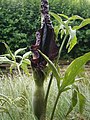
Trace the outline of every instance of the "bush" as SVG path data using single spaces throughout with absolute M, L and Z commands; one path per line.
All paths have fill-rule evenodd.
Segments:
M 8 44 L 13 51 L 14 51 L 19 48 L 22 47 L 30 46 L 32 42 L 33 40 L 34 42 L 35 36 L 35 32 L 37 29 L 40 22 L 39 23 L 40 17 L 37 16 L 41 16 L 39 14 L 39 7 L 34 1 L 33 3 L 29 1 L 23 1 L 19 2 L 19 0 L 16 1 L 16 2 L 8 0 L 6 1 L 1 1 L 0 4 L 0 24 L 1 22 L 0 27 L 0 41 L 4 41 L 4 42 L 8 43 Z M 36 12 L 37 10 L 37 14 Z

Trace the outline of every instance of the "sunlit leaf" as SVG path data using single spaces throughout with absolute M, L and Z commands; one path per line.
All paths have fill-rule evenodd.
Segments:
M 62 39 L 65 32 L 65 30 L 63 28 L 61 31 L 61 39 Z
M 55 25 L 54 30 L 56 37 L 58 37 L 59 29 L 60 31 L 60 26 L 56 26 Z
M 27 48 L 21 48 L 15 51 L 15 56 L 26 49 Z
M 22 62 L 28 65 L 32 64 L 31 63 L 29 59 L 23 59 Z
M 62 20 L 60 16 L 52 12 L 49 13 L 60 23 L 62 23 Z
M 68 52 L 70 52 L 77 43 L 77 37 L 75 35 L 74 38 L 72 38 L 69 44 Z
M 25 73 L 25 74 L 30 75 L 28 67 L 26 63 L 22 62 L 21 67 Z
M 4 43 L 5 47 L 6 47 L 7 51 L 10 55 L 13 61 L 14 59 L 15 61 L 15 58 L 12 52 L 9 47 L 6 43 Z
M 73 29 L 76 30 L 77 30 L 87 25 L 88 24 L 90 24 L 90 18 L 86 18 L 88 19 L 83 20 L 79 26 L 74 26 Z
M 23 55 L 23 59 L 28 58 L 31 54 L 32 56 L 32 52 L 30 51 L 28 52 L 27 52 Z
M 68 16 L 67 16 L 63 14 L 57 14 L 60 15 L 60 16 L 65 18 L 68 19 Z
M 69 35 L 70 35 L 66 48 L 68 48 L 68 52 L 70 52 L 77 43 L 76 30 L 72 30 L 71 25 L 69 28 Z
M 77 20 L 78 19 L 83 20 L 83 18 L 77 15 L 75 15 L 71 17 L 67 20 Z
M 13 62 L 6 57 L 0 57 L 0 64 L 4 64 L 2 63 L 6 64 L 4 63 L 8 64 L 6 63 L 10 64 Z
M 68 67 L 65 73 L 64 79 L 61 86 L 61 89 L 63 89 L 67 86 L 73 84 L 75 80 L 75 78 L 78 74 L 80 70 L 81 71 L 83 65 L 87 63 L 86 62 L 90 60 L 90 52 L 87 53 L 82 56 L 75 59 Z

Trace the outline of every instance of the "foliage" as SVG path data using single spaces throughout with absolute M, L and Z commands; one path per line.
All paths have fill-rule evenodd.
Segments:
M 5 120 L 25 120 L 35 120 L 35 118 L 33 114 L 32 107 L 32 93 L 34 84 L 32 80 L 33 79 L 31 75 L 28 78 L 24 73 L 22 77 L 18 76 L 18 73 L 15 73 L 12 77 L 9 73 L 9 76 L 7 76 L 3 74 L 0 77 L 0 120 L 4 119 Z M 80 92 L 86 97 L 86 101 L 84 110 L 82 114 L 82 115 L 78 113 L 78 107 L 76 106 L 72 112 L 68 115 L 67 120 L 74 119 L 79 119 L 81 118 L 89 120 L 90 118 L 90 103 L 89 105 L 90 97 L 90 83 L 89 78 L 90 80 L 90 75 L 88 71 L 87 71 L 84 77 L 84 73 L 83 75 L 83 79 L 75 83 L 78 87 Z M 66 112 L 68 111 L 69 107 L 71 104 L 71 99 L 72 101 L 71 95 L 73 91 L 71 90 L 69 91 L 63 92 L 63 93 L 59 99 L 59 100 L 55 114 L 54 119 L 57 120 L 61 119 L 62 120 L 66 119 Z M 57 86 L 55 79 L 53 79 L 52 84 L 48 101 L 47 112 L 47 120 L 50 120 L 50 115 L 52 110 L 53 104 L 54 100 L 55 102 L 56 95 L 58 91 Z M 46 89 L 48 85 L 48 81 L 45 81 L 45 87 Z M 65 69 L 67 68 L 63 68 L 62 71 Z M 6 109 L 7 111 L 7 112 L 5 111 Z M 10 113 L 11 117 L 9 115 Z M 9 105 L 8 103 L 9 101 Z M 49 81 L 49 78 L 48 79 Z
M 10 64 L 10 71 L 12 74 L 12 70 L 16 68 L 17 69 L 20 76 L 21 76 L 21 72 L 20 68 L 22 68 L 24 72 L 28 75 L 29 75 L 28 64 L 29 66 L 31 62 L 30 61 L 28 58 L 31 54 L 31 51 L 24 53 L 26 54 L 20 55 L 21 52 L 25 51 L 26 48 L 21 48 L 15 51 L 14 54 L 12 52 L 9 47 L 6 43 L 4 43 L 7 50 L 8 54 L 1 55 L 0 58 L 0 64 L 5 64 L 6 63 Z
M 63 40 L 61 45 L 58 46 L 60 46 L 59 53 L 56 62 L 55 66 L 53 62 L 49 60 L 49 58 L 45 55 L 39 50 L 38 50 L 39 52 L 44 58 L 47 62 L 49 66 L 50 70 L 51 68 L 52 73 L 56 79 L 57 83 L 58 92 L 56 98 L 52 111 L 51 117 L 50 120 L 53 120 L 54 115 L 58 101 L 62 93 L 68 91 L 66 90 L 70 90 L 75 83 L 76 82 L 78 82 L 75 80 L 76 76 L 82 71 L 83 64 L 84 66 L 90 59 L 90 52 L 89 52 L 82 56 L 78 58 L 77 58 L 70 64 L 65 72 L 65 74 L 62 78 L 60 75 L 58 69 L 58 63 L 60 56 L 61 58 L 61 54 L 65 41 L 67 40 L 67 44 L 66 47 L 68 48 L 68 52 L 70 52 L 76 44 L 77 43 L 76 30 L 81 28 L 86 25 L 90 23 L 90 19 L 83 19 L 82 17 L 75 15 L 71 17 L 69 17 L 63 14 L 58 14 L 60 15 L 50 12 L 50 13 L 58 22 L 56 27 L 55 25 L 55 32 L 58 38 L 58 34 L 60 33 L 61 37 Z M 18 71 L 20 76 L 22 77 L 22 75 L 20 69 L 21 68 L 23 69 L 25 73 L 29 74 L 29 72 L 27 66 L 28 65 L 30 65 L 30 60 L 29 62 L 28 56 L 31 55 L 31 52 L 27 52 L 22 56 L 18 54 L 26 49 L 27 48 L 23 48 L 19 49 L 13 53 L 12 52 L 6 43 L 4 43 L 7 50 L 9 54 L 2 55 L 1 58 L 1 63 L 6 62 L 10 63 L 11 65 L 10 69 L 12 70 L 12 69 L 16 67 Z M 72 101 L 70 106 L 66 114 L 66 116 L 70 113 L 77 104 L 78 100 L 79 102 L 79 112 L 82 114 L 86 99 L 85 97 L 79 90 L 76 85 L 72 90 L 73 90 L 72 97 Z M 36 70 L 35 71 L 34 75 L 36 75 L 35 82 L 37 83 L 35 95 L 34 98 L 35 98 L 34 103 L 34 105 L 36 108 L 38 110 L 36 102 L 40 102 L 41 103 L 43 101 L 39 101 L 39 95 L 43 94 L 44 95 L 45 94 L 39 91 L 42 89 L 43 88 L 44 76 L 43 77 L 44 70 L 40 71 Z M 50 84 L 48 84 L 48 88 L 49 87 L 46 93 L 46 96 L 45 100 L 43 95 L 43 99 L 46 107 L 47 105 L 47 101 L 49 93 L 49 91 L 51 82 L 50 80 Z M 81 21 L 80 25 L 72 26 L 71 25 L 73 21 L 77 20 L 77 19 L 81 20 Z M 66 20 L 63 21 L 61 17 L 64 17 Z M 20 59 L 18 63 L 17 58 L 19 58 Z M 36 93 L 40 92 L 38 93 L 40 94 L 36 94 Z M 40 105 L 44 105 L 43 103 Z M 69 36 L 68 40 L 67 38 Z M 54 78 L 50 79 L 52 80 Z M 41 77 L 42 75 L 42 79 Z M 48 91 L 48 95 L 47 93 Z M 41 99 L 41 96 L 40 97 Z
M 51 116 L 50 120 L 53 120 L 55 109 L 56 111 L 56 108 L 59 98 L 63 92 L 67 91 L 67 90 L 71 89 L 70 85 L 71 87 L 76 81 L 75 79 L 78 74 L 80 73 L 83 66 L 84 65 L 90 60 L 90 52 L 85 54 L 86 55 L 84 55 L 80 57 L 75 59 L 68 67 L 63 78 L 62 78 L 62 82 L 60 82 L 61 78 L 61 77 L 57 76 L 58 74 L 58 69 L 54 66 L 53 62 L 48 59 L 48 57 L 41 52 L 40 52 L 41 54 L 45 59 L 51 67 L 50 67 L 57 81 L 57 85 L 58 91 L 55 103 L 54 104 L 54 105 Z M 82 113 L 85 103 L 86 99 L 83 95 L 84 94 L 80 93 L 79 89 L 76 89 L 78 87 L 74 87 L 75 91 L 74 89 L 74 93 L 72 95 L 72 103 L 66 115 L 67 116 L 73 109 L 76 105 L 79 100 L 79 109 L 80 111 L 78 112 Z M 77 100 L 77 96 L 78 94 L 78 98 Z M 60 77 L 59 78 L 59 79 L 57 78 Z
M 37 0 L 37 4 L 35 1 L 26 0 L 28 1 L 22 0 L 23 1 L 15 0 L 16 1 L 9 0 L 5 0 L 7 1 L 0 0 L 0 42 L 2 41 L 7 43 L 10 47 L 10 49 L 14 51 L 20 48 L 30 46 L 31 44 L 35 39 L 35 32 L 40 22 L 39 21 L 39 5 Z
M 9 45 L 11 50 L 15 51 L 17 49 L 29 46 L 34 42 L 35 38 L 35 32 L 38 27 L 39 29 L 40 23 L 40 9 L 39 11 L 40 5 L 40 1 L 38 0 L 14 0 L 0 0 L 0 42 L 3 41 Z M 89 4 L 88 0 L 74 0 L 76 1 L 68 0 L 49 0 L 50 6 L 50 11 L 67 15 L 68 16 L 79 15 L 84 18 L 89 18 L 90 16 L 90 2 Z M 77 33 L 78 39 L 78 43 L 76 47 L 69 53 L 69 56 L 76 58 L 76 57 L 84 54 L 85 53 L 90 51 L 89 45 L 90 33 L 88 30 L 90 26 L 83 27 L 80 32 L 79 30 Z M 64 58 L 69 58 L 66 52 L 66 51 L 65 47 L 63 53 Z M 74 23 L 78 25 L 78 21 Z M 53 22 L 55 21 L 54 19 Z

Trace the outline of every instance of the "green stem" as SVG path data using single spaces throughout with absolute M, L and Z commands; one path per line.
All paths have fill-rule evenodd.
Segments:
M 67 33 L 64 38 L 60 47 L 57 59 L 56 64 L 57 66 L 57 62 L 58 63 L 61 56 L 61 53 L 65 42 L 67 37 Z
M 58 101 L 61 94 L 61 91 L 59 91 L 55 102 L 51 116 L 50 120 L 53 120 L 54 115 Z
M 61 53 L 66 40 L 67 36 L 67 33 L 64 38 L 60 47 L 57 59 L 56 63 L 56 67 L 58 63 L 61 56 Z M 54 115 L 58 101 L 61 93 L 61 91 L 59 91 L 55 102 L 51 116 L 51 119 L 49 120 L 53 120 Z
M 38 120 L 43 120 L 47 119 L 45 118 L 46 116 L 45 101 L 44 86 L 43 88 L 44 84 L 44 81 L 45 77 L 43 72 L 40 70 L 33 68 L 33 74 L 35 85 L 35 87 L 33 97 L 33 111 Z
M 49 94 L 52 81 L 53 77 L 53 73 L 52 72 L 50 79 L 47 90 L 45 100 L 45 107 L 47 107 L 47 102 Z
M 18 64 L 17 65 L 17 69 L 20 76 L 22 79 L 22 75 Z

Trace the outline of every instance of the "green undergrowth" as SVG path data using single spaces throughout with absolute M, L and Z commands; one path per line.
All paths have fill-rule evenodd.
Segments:
M 36 120 L 33 114 L 32 107 L 32 95 L 34 88 L 33 89 L 34 84 L 32 76 L 27 77 L 24 73 L 21 79 L 17 74 L 12 76 L 11 75 L 5 76 L 7 75 L 1 75 L 0 78 L 0 120 Z M 86 120 L 90 120 L 90 84 L 90 80 L 89 82 L 90 77 L 89 73 L 90 71 L 87 71 L 87 72 L 79 76 L 82 78 L 78 83 L 79 88 L 81 92 L 85 97 L 86 95 L 87 100 L 86 101 L 85 108 L 82 115 L 78 113 L 78 103 L 77 105 L 72 112 L 71 112 L 67 118 L 67 119 L 65 118 L 65 114 L 67 113 L 69 106 L 71 102 L 71 92 L 70 90 L 62 94 L 59 100 L 56 110 L 54 118 L 54 120 Z M 53 81 L 50 92 L 48 104 L 47 115 L 47 120 L 51 119 L 48 117 L 50 117 L 53 106 L 53 105 L 55 101 L 56 94 L 58 90 L 57 89 L 57 83 L 56 83 L 53 78 Z M 46 82 L 45 80 L 45 90 L 47 89 L 48 81 L 49 80 L 48 78 Z

